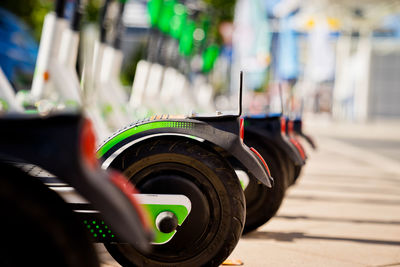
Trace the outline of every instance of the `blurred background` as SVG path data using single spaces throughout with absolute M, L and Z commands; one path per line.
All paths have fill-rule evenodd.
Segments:
M 72 77 L 77 76 L 77 89 L 90 101 L 75 101 L 72 106 L 83 103 L 85 109 L 95 110 L 92 117 L 99 140 L 103 140 L 116 130 L 135 120 L 156 114 L 212 113 L 237 109 L 240 70 L 244 73 L 244 110 L 246 115 L 281 113 L 291 118 L 305 117 L 306 131 L 317 138 L 318 149 L 315 153 L 306 145 L 308 155 L 312 160 L 303 173 L 304 177 L 288 195 L 280 212 L 268 226 L 241 241 L 232 256 L 243 259 L 250 266 L 264 266 L 268 247 L 268 261 L 273 266 L 328 266 L 399 266 L 400 182 L 400 0 L 127 0 L 122 13 L 117 8 L 110 7 L 101 24 L 101 8 L 105 0 L 81 0 L 83 9 L 80 31 L 80 49 Z M 0 66 L 25 111 L 34 106 L 39 112 L 55 106 L 67 108 L 69 99 L 54 98 L 42 105 L 29 102 L 22 92 L 31 90 L 45 15 L 54 9 L 54 0 L 0 0 Z M 101 29 L 105 31 L 103 44 L 114 48 L 113 60 L 104 56 L 98 69 L 95 63 L 95 40 L 100 40 Z M 76 1 L 67 0 L 66 18 L 71 19 Z M 117 266 L 107 253 L 103 252 L 105 266 Z M 0 115 L 7 104 L 3 101 L 0 87 Z M 110 96 L 119 94 L 122 89 L 121 97 L 113 102 Z M 120 51 L 123 56 L 120 69 L 117 55 Z
M 247 113 L 282 112 L 280 92 L 281 87 L 285 113 L 295 115 L 304 112 L 319 114 L 338 120 L 361 122 L 383 119 L 400 118 L 400 8 L 400 2 L 395 0 L 339 0 L 236 0 L 189 0 L 185 1 L 167 0 L 162 1 L 128 0 L 122 15 L 123 29 L 121 47 L 124 57 L 120 80 L 128 94 L 135 77 L 137 63 L 142 59 L 176 68 L 185 76 L 192 86 L 192 94 L 200 98 L 206 99 L 207 103 L 196 102 L 189 108 L 202 111 L 236 109 L 236 93 L 239 87 L 239 72 L 243 69 L 245 76 L 245 105 Z M 16 91 L 30 89 L 34 71 L 43 20 L 46 13 L 53 9 L 53 0 L 1 0 L 0 5 L 0 66 Z M 103 0 L 87 0 L 81 28 L 98 24 L 99 11 Z M 206 82 L 212 93 L 199 89 L 197 85 L 199 79 Z M 66 17 L 70 16 L 67 8 Z

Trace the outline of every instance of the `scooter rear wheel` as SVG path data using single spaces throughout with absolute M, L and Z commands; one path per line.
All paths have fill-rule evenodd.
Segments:
M 168 243 L 154 245 L 151 254 L 144 254 L 127 244 L 106 244 L 106 248 L 115 259 L 123 266 L 217 266 L 227 258 L 238 242 L 243 229 L 245 209 L 243 191 L 234 170 L 224 158 L 214 151 L 186 138 L 170 137 L 146 141 L 132 149 L 113 162 L 112 167 L 122 171 L 141 193 L 164 194 L 181 194 L 186 196 L 191 200 L 192 209 L 189 215 L 178 229 L 174 237 Z
M 267 163 L 270 170 L 271 174 L 274 179 L 274 184 L 272 188 L 268 188 L 261 184 L 257 183 L 254 179 L 250 179 L 249 183 L 244 192 L 246 200 L 246 221 L 243 233 L 244 235 L 258 228 L 270 220 L 276 213 L 280 207 L 285 195 L 286 188 L 288 187 L 289 181 L 288 173 L 285 167 L 285 162 L 283 162 L 283 158 L 278 154 L 280 152 L 266 149 L 263 145 L 256 141 L 250 140 L 246 140 L 246 144 L 255 147 L 265 160 Z

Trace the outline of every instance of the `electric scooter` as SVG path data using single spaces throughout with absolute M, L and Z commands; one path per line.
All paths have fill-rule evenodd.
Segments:
M 8 247 L 1 250 L 6 254 L 1 257 L 1 263 L 22 266 L 34 263 L 56 266 L 97 266 L 98 262 L 93 247 L 87 244 L 89 240 L 76 216 L 71 213 L 77 208 L 66 204 L 54 191 L 61 185 L 69 191 L 75 190 L 91 203 L 92 209 L 87 208 L 82 212 L 76 212 L 86 218 L 88 213 L 98 218 L 98 224 L 107 223 L 113 225 L 106 233 L 96 227 L 94 220 L 86 221 L 86 227 L 102 235 L 119 235 L 122 242 L 128 242 L 141 251 L 147 251 L 150 231 L 145 216 L 133 195 L 135 191 L 118 172 L 108 173 L 101 170 L 94 153 L 95 137 L 90 122 L 77 112 L 46 116 L 42 114 L 27 115 L 17 113 L 25 111 L 10 109 L 8 114 L 0 119 L 1 128 L 0 163 L 2 170 L 1 189 L 2 209 L 8 216 L 2 222 L 3 229 L 12 230 L 3 237 Z M 8 96 L 9 103 L 16 104 L 15 96 L 11 94 L 8 87 L 1 87 L 1 94 Z M 64 1 L 57 1 L 57 15 L 62 17 Z M 25 257 L 19 257 L 21 249 L 25 250 Z M 42 257 L 45 251 L 47 257 Z M 48 174 L 44 169 L 52 173 Z M 24 243 L 27 249 L 23 249 Z
M 286 124 L 286 134 L 289 139 L 289 140 L 294 146 L 297 150 L 304 162 L 305 160 L 306 162 L 307 156 L 305 150 L 303 146 L 300 142 L 295 133 L 294 128 L 294 120 L 293 120 L 288 117 L 282 120 L 282 124 Z M 300 175 L 302 169 L 302 165 L 296 165 L 295 168 L 293 184 L 295 183 Z
M 189 266 L 208 265 L 218 265 L 227 257 L 236 245 L 244 224 L 244 200 L 241 186 L 232 167 L 238 165 L 251 174 L 251 179 L 256 179 L 268 186 L 272 186 L 267 166 L 256 150 L 245 147 L 239 135 L 240 129 L 239 117 L 241 112 L 241 108 L 239 114 L 233 114 L 213 116 L 204 116 L 176 117 L 164 115 L 129 125 L 106 140 L 98 150 L 98 155 L 103 161 L 102 167 L 106 169 L 112 167 L 123 171 L 142 193 L 137 195 L 141 204 L 150 210 L 150 218 L 156 234 L 152 253 L 146 255 L 133 246 L 120 241 L 117 235 L 110 239 L 99 235 L 95 236 L 98 242 L 104 242 L 111 255 L 124 265 L 185 265 Z M 89 209 L 88 203 L 77 201 L 79 210 Z M 112 225 L 104 225 L 104 229 Z
M 261 186 L 250 181 L 245 190 L 247 208 L 246 221 L 244 234 L 254 230 L 268 221 L 276 214 L 285 196 L 286 189 L 294 183 L 296 175 L 296 171 L 302 167 L 305 163 L 305 159 L 296 146 L 300 146 L 297 140 L 288 135 L 287 126 L 287 119 L 283 116 L 284 110 L 283 97 L 280 89 L 281 113 L 268 113 L 257 115 L 249 115 L 244 117 L 245 123 L 245 136 L 244 140 L 247 145 L 256 147 L 262 156 L 267 160 L 272 174 L 275 179 L 274 187 L 266 190 Z
M 317 150 L 317 146 L 313 138 L 309 135 L 303 132 L 303 121 L 301 116 L 297 116 L 293 121 L 293 130 L 295 134 L 301 137 L 310 145 L 313 150 Z
M 194 86 L 199 96 L 195 100 L 190 91 L 190 84 L 188 80 L 179 69 L 180 63 L 184 61 L 179 54 L 179 45 L 178 41 L 183 31 L 187 14 L 187 8 L 183 5 L 174 1 L 169 1 L 167 4 L 163 2 L 158 12 L 149 12 L 154 21 L 150 30 L 148 60 L 141 60 L 138 64 L 129 104 L 124 103 L 126 98 L 118 95 L 125 94 L 118 80 L 118 74 L 121 68 L 122 54 L 119 48 L 123 31 L 121 23 L 124 5 L 120 5 L 116 18 L 107 18 L 107 14 L 112 12 L 103 11 L 101 21 L 101 40 L 105 49 L 95 49 L 95 58 L 102 58 L 99 54 L 104 50 L 104 56 L 108 55 L 108 60 L 96 60 L 95 66 L 100 66 L 94 73 L 98 75 L 93 81 L 99 81 L 100 86 L 106 92 L 100 101 L 106 109 L 105 115 L 106 120 L 121 127 L 127 124 L 119 121 L 128 121 L 144 112 L 143 110 L 164 112 L 184 110 L 188 111 L 188 107 L 193 107 L 196 101 L 202 108 L 209 107 L 209 103 L 212 96 L 212 88 L 202 79 L 202 75 L 196 74 Z M 205 63 L 202 69 L 205 73 L 210 70 L 218 54 L 216 47 L 211 45 L 205 48 L 203 55 Z M 125 106 L 124 111 L 125 119 L 117 112 L 118 106 Z M 151 1 L 148 8 L 151 10 L 156 1 Z M 174 21 L 167 30 L 166 28 L 169 20 Z M 161 52 L 152 52 L 151 49 L 160 49 Z M 167 13 L 171 13 L 167 18 L 163 15 Z M 173 7 L 173 12 L 166 12 Z M 182 108 L 184 102 L 187 108 Z M 165 105 L 158 105 L 161 101 Z M 114 115 L 117 119 L 111 119 Z M 163 42 L 167 44 L 158 44 Z M 159 23 L 162 19 L 163 23 Z
M 187 15 L 186 7 L 175 1 L 165 1 L 153 0 L 148 2 L 148 8 L 151 28 L 149 34 L 147 54 L 147 58 L 139 61 L 136 68 L 135 76 L 132 87 L 132 91 L 130 101 L 130 106 L 137 109 L 141 106 L 145 105 L 150 112 L 161 112 L 180 109 L 184 110 L 188 107 L 192 107 L 193 100 L 189 91 L 189 82 L 185 76 L 178 70 L 179 64 L 185 62 L 178 53 L 178 41 L 182 33 L 182 29 L 185 23 Z M 175 33 L 173 38 L 167 35 L 172 31 Z M 164 105 L 160 107 L 159 102 L 163 101 Z M 173 30 L 171 25 L 175 25 L 176 30 Z M 179 101 L 179 109 L 177 106 Z
M 148 7 L 151 27 L 148 45 L 148 55 L 146 60 L 140 60 L 136 69 L 136 73 L 132 88 L 131 105 L 136 107 L 141 103 L 148 103 L 150 110 L 163 113 L 176 112 L 180 113 L 187 112 L 195 106 L 203 111 L 215 110 L 210 105 L 212 97 L 212 88 L 207 82 L 204 75 L 211 68 L 216 57 L 214 46 L 206 46 L 207 28 L 203 26 L 197 15 L 189 15 L 202 13 L 193 6 L 189 8 L 176 1 L 159 1 L 155 0 L 148 3 Z M 202 56 L 204 60 L 203 66 L 191 67 L 191 61 L 196 57 L 198 62 Z M 157 103 L 161 102 L 166 103 L 161 106 Z
M 250 181 L 248 186 L 245 189 L 245 193 L 247 209 L 244 234 L 254 230 L 268 221 L 276 214 L 284 198 L 286 190 L 294 181 L 296 167 L 304 165 L 305 162 L 294 145 L 290 141 L 286 134 L 285 125 L 283 123 L 281 114 L 265 114 L 256 116 L 244 116 L 244 141 L 248 146 L 252 146 L 256 148 L 267 162 L 274 179 L 274 187 L 267 189 L 261 185 Z
M 0 209 L 4 215 L 0 223 L 3 231 L 0 262 L 2 266 L 26 266 L 30 265 L 53 266 L 99 266 L 95 249 L 85 227 L 99 235 L 119 235 L 120 239 L 141 251 L 148 251 L 151 231 L 142 210 L 133 194 L 135 190 L 125 184 L 126 179 L 118 172 L 104 172 L 95 158 L 94 134 L 90 122 L 77 113 L 68 113 L 47 115 L 8 113 L 0 118 L 0 170 Z M 62 186 L 68 191 L 75 190 L 85 199 L 90 202 L 91 208 L 81 212 L 81 217 L 86 217 L 90 214 L 96 215 L 99 219 L 82 222 L 78 212 L 72 212 L 78 208 L 65 203 L 69 199 L 63 199 L 53 190 Z M 108 232 L 100 230 L 95 226 L 104 224 L 111 225 Z
M 120 50 L 121 40 L 122 15 L 124 10 L 125 2 L 117 2 L 106 0 L 101 10 L 100 27 L 100 40 L 95 41 L 92 67 L 93 91 L 94 102 L 98 105 L 105 122 L 110 130 L 114 131 L 128 124 L 132 121 L 126 108 L 126 104 L 128 100 L 128 96 L 120 84 L 118 75 L 120 74 L 123 57 L 122 51 Z M 110 32 L 115 36 L 111 42 L 108 39 L 107 32 Z M 115 14 L 112 14 L 115 18 L 110 17 L 109 11 L 114 11 Z M 113 25 L 109 22 L 113 20 L 116 21 Z M 111 30 L 106 29 L 111 27 Z
M 149 143 L 142 141 L 142 138 L 150 138 L 146 135 L 152 135 L 155 143 L 160 139 L 168 138 L 166 137 L 161 138 L 161 136 L 167 135 L 178 135 L 183 133 L 187 137 L 188 135 L 193 136 L 198 136 L 199 134 L 194 133 L 198 131 L 203 131 L 204 126 L 200 127 L 201 126 L 194 127 L 198 124 L 191 123 L 187 123 L 188 119 L 194 120 L 199 120 L 196 115 L 187 117 L 177 118 L 180 120 L 174 121 L 176 120 L 171 121 L 169 116 L 165 115 L 160 116 L 156 116 L 152 119 L 148 119 L 138 123 L 124 128 L 118 133 L 103 144 L 99 150 L 99 155 L 104 157 L 105 163 L 105 167 L 111 166 L 125 171 L 125 168 L 129 168 L 129 164 L 132 164 L 134 167 L 135 162 L 142 160 L 141 156 L 138 158 L 134 157 L 129 154 L 135 152 L 129 152 L 128 146 L 132 146 L 133 151 L 137 151 L 134 149 L 144 150 L 146 149 L 139 144 L 135 144 L 136 142 L 143 142 L 144 144 L 153 145 L 149 140 Z M 129 262 L 135 265 L 141 265 L 137 261 L 137 254 L 134 250 L 130 251 L 124 246 L 114 246 L 106 245 L 107 248 L 113 256 L 116 259 L 123 265 L 130 263 Z M 200 140 L 203 141 L 208 140 L 207 143 L 221 144 L 225 141 L 218 140 L 215 136 L 212 140 L 209 134 L 201 136 Z M 211 116 L 204 121 L 210 124 L 216 122 L 220 123 L 219 117 L 226 117 L 223 115 L 219 116 Z M 160 245 L 164 245 L 168 247 L 169 244 L 162 244 L 166 240 L 156 238 L 155 244 L 158 244 L 155 249 L 159 249 Z M 115 152 L 117 155 L 127 149 L 127 156 L 119 156 L 121 159 L 113 159 L 116 157 Z M 237 162 L 243 161 L 243 159 L 236 160 L 232 160 L 230 156 L 231 164 L 237 167 Z M 232 144 L 225 145 L 223 148 L 229 152 L 229 148 Z M 114 146 L 112 153 L 108 152 L 108 146 Z M 148 192 L 153 192 L 150 190 L 159 188 L 155 185 L 152 185 Z M 242 183 L 243 186 L 249 183 L 249 179 L 245 179 Z M 130 159 L 124 159 L 124 163 L 118 163 L 118 161 L 125 157 Z M 267 187 L 260 185 L 261 190 L 266 191 Z M 195 128 L 191 131 L 181 130 L 186 128 Z M 155 222 L 157 220 L 158 216 L 156 213 L 153 217 Z M 164 80 L 167 80 L 167 71 L 164 74 Z M 257 180 L 250 179 L 253 183 L 258 184 Z M 150 131 L 144 134 L 145 137 L 142 136 L 142 131 Z M 156 224 L 155 226 L 156 232 L 160 232 Z M 139 75 L 141 70 L 140 71 L 138 67 L 136 75 Z M 234 120 L 232 120 L 236 116 L 231 116 L 231 121 L 231 125 Z M 169 143 L 163 143 L 163 146 L 167 147 Z M 153 153 L 157 154 L 161 151 L 155 150 Z M 178 258 L 174 264 L 178 264 L 180 259 Z M 127 134 L 133 136 L 130 138 L 126 138 Z M 139 178 L 134 178 L 133 182 L 137 183 L 136 179 L 141 179 Z M 115 143 L 120 141 L 120 145 L 116 146 Z M 141 79 L 141 77 L 136 76 L 135 79 Z M 169 129 L 165 129 L 159 130 L 159 128 L 171 128 Z M 225 134 L 218 138 L 225 138 Z M 169 231 L 167 236 L 172 237 Z M 123 135 L 126 137 L 117 137 L 119 135 Z M 150 173 L 145 175 L 155 175 L 150 172 Z M 238 127 L 233 125 L 232 124 L 231 128 Z M 112 160 L 114 163 L 112 164 L 108 162 Z M 133 173 L 128 176 L 133 176 L 136 174 Z M 166 178 L 164 183 L 168 183 Z M 167 257 L 167 255 L 162 255 L 163 257 Z M 154 257 L 152 254 L 148 257 Z M 142 192 L 143 188 L 139 187 Z M 208 256 L 203 259 L 207 260 Z M 172 247 L 168 250 L 172 251 Z M 129 158 L 133 157 L 135 160 Z M 154 164 L 150 162 L 149 165 Z M 190 230 L 189 226 L 186 227 Z M 136 96 L 133 93 L 132 96 Z M 138 103 L 142 103 L 139 100 Z M 223 128 L 227 128 L 224 125 Z M 137 137 L 139 141 L 136 141 Z M 153 136 L 154 132 L 156 134 Z M 241 103 L 238 104 L 241 106 Z M 217 126 L 211 125 L 215 127 Z M 243 169 L 243 165 L 241 168 Z M 183 240 L 179 242 L 183 242 Z M 156 125 L 158 126 L 151 126 Z M 123 139 L 125 138 L 128 140 Z
M 64 17 L 64 0 L 57 0 L 55 11 L 47 14 L 44 21 L 38 56 L 31 90 L 28 94 L 18 95 L 17 93 L 16 100 L 20 99 L 20 105 L 26 105 L 33 107 L 32 112 L 37 112 L 43 114 L 47 113 L 54 109 L 75 110 L 83 105 L 83 96 L 84 92 L 81 89 L 79 80 L 75 69 L 78 50 L 79 37 L 78 32 L 80 17 L 80 8 L 76 9 L 70 24 Z M 101 117 L 100 112 L 94 108 L 88 108 L 83 111 L 92 121 L 98 137 L 105 138 L 110 133 Z M 78 0 L 76 6 L 80 7 L 80 3 Z
M 12 112 L 22 112 L 23 108 L 18 102 L 14 101 L 15 99 L 15 93 L 12 87 L 4 73 L 1 67 L 0 68 L 0 89 L 1 87 L 0 94 L 0 115 L 1 113 Z
M 237 243 L 243 229 L 245 213 L 245 204 L 243 190 L 232 166 L 245 170 L 251 178 L 267 187 L 273 185 L 267 164 L 257 151 L 244 145 L 242 138 L 244 127 L 241 118 L 241 88 L 238 114 L 223 114 L 207 116 L 175 116 L 165 115 L 157 116 L 134 123 L 122 129 L 103 142 L 98 149 L 97 154 L 102 161 L 102 167 L 106 169 L 111 167 L 123 172 L 134 185 L 144 194 L 151 194 L 151 199 L 144 196 L 143 200 L 150 208 L 150 215 L 156 234 L 151 253 L 146 256 L 133 247 L 126 244 L 114 243 L 106 244 L 106 248 L 117 261 L 124 266 L 201 266 L 206 265 L 217 266 L 227 258 Z

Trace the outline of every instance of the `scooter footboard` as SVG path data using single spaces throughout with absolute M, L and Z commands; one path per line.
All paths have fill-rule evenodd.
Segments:
M 97 243 L 104 243 L 119 242 L 117 235 L 112 231 L 111 227 L 104 222 L 100 213 L 96 211 L 89 211 L 91 212 L 83 211 L 74 211 L 79 221 L 82 223 L 89 233 L 89 235 L 93 238 L 92 240 Z

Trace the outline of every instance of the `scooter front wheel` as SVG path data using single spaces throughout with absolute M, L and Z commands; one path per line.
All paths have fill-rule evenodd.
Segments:
M 51 266 L 74 267 L 95 267 L 100 266 L 95 249 L 86 231 L 70 208 L 58 194 L 48 188 L 35 177 L 29 175 L 17 168 L 0 162 L 0 210 L 4 216 L 0 221 L 0 229 L 2 229 L 2 244 L 0 252 L 0 266 Z
M 142 194 L 153 194 L 184 195 L 191 201 L 191 211 L 183 223 L 177 228 L 174 236 L 166 243 L 153 245 L 151 254 L 144 254 L 127 244 L 106 244 L 106 248 L 119 263 L 124 266 L 217 266 L 227 258 L 238 242 L 244 226 L 245 214 L 244 195 L 237 177 L 233 169 L 225 159 L 213 150 L 189 139 L 176 137 L 146 141 L 124 154 L 121 158 L 114 161 L 112 167 L 121 170 Z

